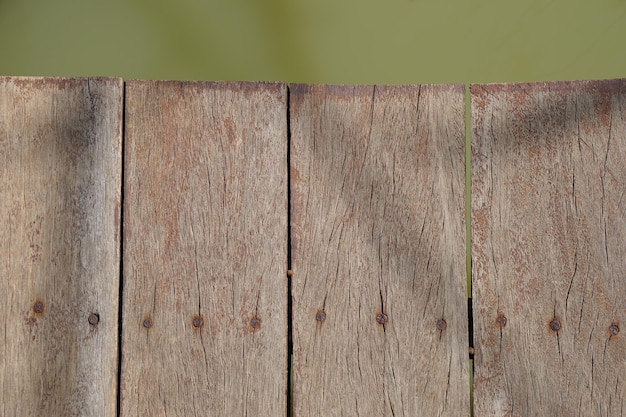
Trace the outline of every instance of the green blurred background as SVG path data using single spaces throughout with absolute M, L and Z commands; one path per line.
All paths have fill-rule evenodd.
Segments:
M 95 75 L 120 76 L 124 78 L 198 80 L 280 80 L 288 82 L 408 84 L 626 78 L 626 0 L 551 1 L 459 0 L 235 0 L 221 1 L 179 0 L 175 1 L 143 0 L 60 0 L 56 1 L 0 0 L 0 75 L 90 76 Z

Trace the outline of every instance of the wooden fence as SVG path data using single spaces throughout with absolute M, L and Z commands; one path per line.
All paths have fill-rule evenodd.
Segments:
M 218 83 L 0 77 L 0 315 L 3 327 L 0 361 L 0 416 L 470 416 L 472 403 L 475 416 L 625 416 L 626 348 L 623 327 L 626 315 L 626 81 L 475 85 L 471 87 L 472 155 L 471 198 L 473 303 L 467 301 L 465 201 L 465 88 L 461 85 L 386 86 L 321 86 L 272 83 Z

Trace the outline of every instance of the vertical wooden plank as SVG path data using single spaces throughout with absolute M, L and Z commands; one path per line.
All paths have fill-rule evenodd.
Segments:
M 357 87 L 296 85 L 291 87 L 291 149 L 294 377 L 295 416 L 406 416 L 427 415 L 454 416 L 469 415 L 469 401 L 464 212 L 464 87 L 459 85 L 393 87 L 365 86 Z
M 286 413 L 287 341 L 287 131 L 286 85 L 270 83 L 194 83 L 134 81 L 127 83 L 125 168 L 123 349 L 121 410 L 123 416 L 185 416 L 189 415 L 252 416 L 280 416 Z
M 480 85 L 472 85 L 473 163 L 472 219 L 475 340 L 475 384 L 474 392 L 476 416 L 623 416 L 626 387 L 626 347 L 623 328 L 626 317 L 626 216 L 626 80 L 615 81 Z
M 122 85 L 121 79 L 4 78 L 0 79 L 0 267 L 0 319 L 3 325 L 0 353 L 0 414 L 4 416 L 115 416 L 117 393 L 117 356 L 121 179 Z

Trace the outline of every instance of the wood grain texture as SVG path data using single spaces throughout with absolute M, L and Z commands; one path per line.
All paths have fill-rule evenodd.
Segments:
M 122 83 L 121 79 L 80 79 L 0 78 L 0 268 L 0 318 L 3 327 L 0 351 L 0 416 L 116 416 L 117 366 L 121 183 Z
M 291 156 L 294 372 L 294 416 L 469 416 L 464 210 L 464 86 L 352 87 L 295 85 L 291 87 Z
M 475 416 L 623 416 L 625 412 L 626 374 L 626 345 L 624 338 L 626 320 L 626 197 L 626 80 L 613 81 L 488 85 L 472 85 L 473 164 L 472 191 L 473 282 L 475 339 Z
M 287 340 L 287 94 L 285 84 L 261 83 L 195 83 L 134 81 L 127 84 L 125 168 L 123 354 L 121 416 L 178 416 L 201 415 L 228 416 L 280 416 L 286 414 Z

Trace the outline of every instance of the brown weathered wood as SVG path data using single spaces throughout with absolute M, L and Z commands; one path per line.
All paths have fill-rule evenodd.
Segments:
M 475 325 L 475 416 L 623 416 L 625 411 L 626 375 L 626 344 L 624 338 L 626 319 L 626 197 L 626 80 L 614 81 L 487 85 L 472 85 L 473 159 L 473 185 L 472 208 L 474 321 Z
M 291 140 L 294 384 L 295 416 L 469 416 L 469 400 L 464 217 L 464 86 L 357 87 L 296 85 L 291 87 Z
M 121 176 L 122 84 L 121 79 L 80 79 L 0 78 L 0 259 L 0 320 L 3 326 L 0 350 L 0 416 L 116 416 L 117 358 Z
M 145 82 L 127 82 L 125 157 L 123 356 L 121 416 L 178 416 L 201 415 L 230 416 L 280 416 L 286 413 L 287 373 L 287 94 L 285 84 Z

